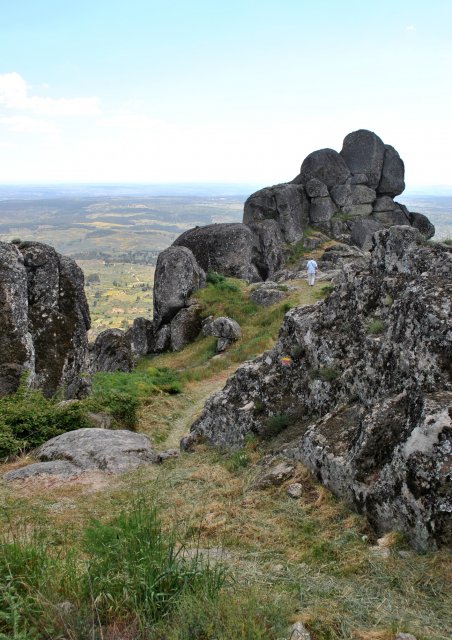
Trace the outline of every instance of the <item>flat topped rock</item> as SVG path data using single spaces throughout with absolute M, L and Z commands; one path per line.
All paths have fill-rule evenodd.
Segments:
M 146 463 L 156 463 L 160 461 L 152 448 L 150 440 L 144 435 L 125 430 L 117 430 L 113 431 L 95 428 L 87 428 L 68 432 L 51 439 L 38 449 L 36 456 L 40 462 L 28 466 L 5 474 L 4 479 L 9 480 L 21 479 L 41 475 L 49 475 L 61 477 L 68 477 L 78 475 L 83 472 L 95 470 L 113 473 L 122 473 Z
M 222 223 L 209 225 L 202 227 L 196 227 L 185 232 L 178 237 L 173 244 L 173 247 L 186 247 L 191 250 L 197 262 L 205 272 L 214 271 L 226 276 L 240 278 L 248 281 L 255 282 L 263 280 L 258 270 L 259 252 L 254 234 L 247 225 L 239 223 Z

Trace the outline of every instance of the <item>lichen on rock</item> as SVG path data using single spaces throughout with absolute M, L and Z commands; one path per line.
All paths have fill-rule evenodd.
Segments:
M 193 435 L 215 445 L 241 447 L 247 434 L 264 434 L 270 422 L 279 416 L 285 427 L 275 443 L 285 454 L 305 463 L 327 487 L 367 516 L 377 531 L 382 532 L 395 528 L 404 531 L 414 547 L 428 549 L 452 540 L 451 520 L 452 500 L 450 485 L 451 421 L 451 389 L 452 333 L 450 325 L 452 255 L 447 246 L 430 245 L 415 228 L 395 226 L 375 233 L 369 266 L 346 266 L 333 291 L 326 300 L 311 306 L 294 308 L 286 314 L 275 348 L 253 361 L 242 364 L 223 390 L 211 397 L 198 420 L 192 426 Z

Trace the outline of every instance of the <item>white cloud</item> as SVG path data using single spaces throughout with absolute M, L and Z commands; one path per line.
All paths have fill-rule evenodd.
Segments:
M 120 114 L 107 118 L 102 118 L 97 121 L 97 124 L 102 127 L 107 128 L 126 130 L 151 131 L 159 127 L 159 122 L 147 116 L 130 113 L 120 113 Z
M 406 27 L 406 31 L 415 31 L 415 26 L 413 25 L 407 25 Z
M 35 118 L 28 116 L 12 116 L 8 117 L 0 117 L 0 124 L 6 125 L 8 130 L 15 133 L 43 133 L 52 134 L 59 133 L 59 128 L 53 123 L 48 121 Z
M 28 111 L 36 115 L 55 116 L 95 116 L 101 114 L 99 98 L 95 97 L 77 98 L 60 98 L 56 99 L 48 97 L 43 97 L 32 95 L 26 82 L 19 73 L 13 72 L 0 75 L 0 105 L 7 109 L 23 111 Z

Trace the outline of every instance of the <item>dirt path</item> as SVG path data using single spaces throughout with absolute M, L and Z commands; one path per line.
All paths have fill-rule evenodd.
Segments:
M 163 450 L 173 448 L 178 449 L 180 441 L 183 435 L 189 432 L 192 423 L 202 410 L 207 399 L 214 393 L 222 388 L 225 384 L 227 379 L 236 368 L 237 367 L 224 371 L 216 375 L 211 379 L 196 383 L 187 393 L 190 397 L 190 401 L 182 411 L 180 416 L 175 420 L 174 425 L 166 439 L 158 447 Z

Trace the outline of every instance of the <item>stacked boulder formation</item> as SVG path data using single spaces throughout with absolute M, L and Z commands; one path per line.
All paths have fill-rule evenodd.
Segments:
M 209 399 L 201 416 L 193 425 L 188 441 L 202 440 L 221 447 L 240 447 L 250 433 L 267 437 L 273 423 L 280 421 L 286 427 L 273 443 L 273 448 L 283 455 L 303 462 L 332 491 L 366 516 L 379 534 L 396 529 L 404 532 L 415 548 L 425 550 L 452 543 L 451 455 L 452 451 L 452 335 L 450 326 L 452 291 L 452 249 L 446 245 L 429 245 L 416 229 L 403 225 L 381 230 L 374 235 L 370 260 L 366 267 L 345 267 L 331 295 L 324 301 L 311 306 L 292 309 L 285 316 L 275 348 L 253 361 L 243 364 L 222 390 Z
M 243 223 L 215 224 L 186 231 L 173 244 L 189 248 L 204 271 L 214 270 L 223 275 L 241 278 L 253 283 L 273 278 L 285 265 L 292 244 L 304 241 L 305 232 L 309 228 L 325 233 L 328 237 L 368 250 L 371 245 L 371 235 L 377 231 L 395 225 L 415 226 L 427 239 L 434 235 L 434 227 L 423 214 L 411 212 L 393 199 L 404 191 L 404 164 L 397 151 L 392 146 L 385 144 L 373 131 L 359 130 L 346 135 L 341 152 L 328 148 L 315 151 L 308 155 L 301 165 L 300 172 L 292 181 L 261 189 L 247 199 L 244 206 Z
M 23 376 L 27 374 L 27 382 L 31 387 L 41 389 L 46 396 L 51 396 L 63 387 L 68 398 L 78 394 L 88 351 L 87 331 L 90 326 L 90 314 L 84 291 L 84 274 L 74 261 L 57 253 L 51 246 L 35 242 L 0 243 L 0 397 L 13 392 L 17 389 Z
M 394 197 L 402 193 L 405 187 L 404 178 L 404 164 L 397 151 L 392 146 L 386 145 L 373 131 L 359 130 L 346 135 L 341 152 L 329 148 L 315 151 L 307 156 L 301 165 L 300 172 L 291 182 L 265 188 L 250 196 L 245 204 L 243 223 L 250 225 L 259 225 L 266 220 L 275 220 L 285 241 L 291 243 L 302 240 L 304 231 L 309 226 L 319 229 L 331 237 L 352 242 L 362 247 L 369 243 L 369 235 L 380 229 L 395 225 L 415 226 L 427 237 L 433 236 L 434 228 L 423 214 L 411 213 L 402 205 L 395 202 Z

